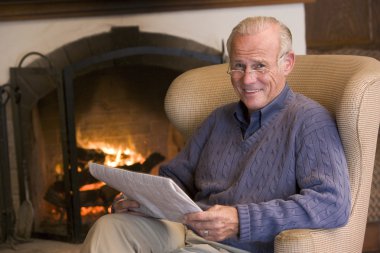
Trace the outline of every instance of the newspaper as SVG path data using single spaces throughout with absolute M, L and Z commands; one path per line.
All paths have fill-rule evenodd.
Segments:
M 89 162 L 90 173 L 97 179 L 104 182 L 109 186 L 121 192 L 129 198 L 138 201 L 141 206 L 135 210 L 148 216 L 156 218 L 160 218 L 178 222 L 182 222 L 183 215 L 189 213 L 203 211 L 172 179 L 164 177 L 130 171 L 123 169 L 116 168 Z

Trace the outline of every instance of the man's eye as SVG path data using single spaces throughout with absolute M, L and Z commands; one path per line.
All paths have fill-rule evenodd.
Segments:
M 233 69 L 236 70 L 245 70 L 245 65 L 243 64 L 238 63 L 233 65 L 234 66 Z
M 266 68 L 266 66 L 264 64 L 260 63 L 257 64 L 253 66 L 252 67 L 253 70 L 261 70 Z

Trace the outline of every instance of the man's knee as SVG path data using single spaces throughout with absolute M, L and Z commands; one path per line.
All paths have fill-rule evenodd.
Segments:
M 121 225 L 120 223 L 120 219 L 117 214 L 108 214 L 99 218 L 94 224 L 92 228 L 94 230 L 108 231 L 112 230 L 116 226 Z
M 90 243 L 92 248 L 95 245 L 100 248 L 111 248 L 120 249 L 128 250 L 137 249 L 145 249 L 141 252 L 169 252 L 179 247 L 184 246 L 185 230 L 182 224 L 166 221 L 138 216 L 122 213 L 105 215 L 98 219 L 91 230 L 88 235 L 88 243 Z M 93 250 L 92 252 L 103 252 Z

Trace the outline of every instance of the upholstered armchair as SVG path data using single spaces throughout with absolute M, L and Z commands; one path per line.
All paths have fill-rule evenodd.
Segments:
M 336 118 L 348 163 L 352 198 L 351 214 L 347 226 L 335 229 L 304 229 L 283 231 L 275 238 L 275 252 L 291 252 L 306 253 L 315 252 L 326 253 L 330 252 L 359 253 L 362 249 L 366 225 L 377 138 L 380 119 L 380 62 L 372 58 L 359 56 L 315 55 L 297 56 L 295 67 L 288 79 L 290 85 L 296 92 L 300 92 L 324 105 Z M 238 99 L 231 85 L 229 75 L 226 74 L 228 64 L 219 64 L 187 71 L 173 81 L 167 93 L 165 107 L 169 120 L 187 138 L 206 116 L 216 107 Z

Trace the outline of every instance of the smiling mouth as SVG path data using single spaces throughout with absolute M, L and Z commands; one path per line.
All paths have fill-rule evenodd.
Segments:
M 258 89 L 244 89 L 242 90 L 246 93 L 252 93 L 250 94 L 256 93 L 262 90 Z

